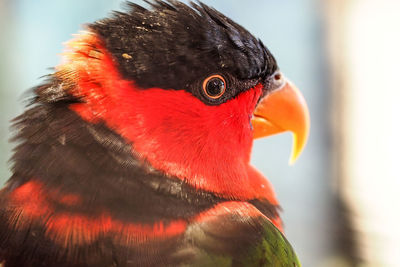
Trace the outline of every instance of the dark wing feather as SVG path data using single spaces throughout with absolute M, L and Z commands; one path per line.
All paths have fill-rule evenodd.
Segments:
M 206 216 L 199 221 L 190 225 L 185 233 L 183 246 L 174 256 L 182 261 L 179 266 L 238 266 L 292 267 L 299 267 L 300 264 L 292 247 L 282 233 L 264 216 L 248 203 L 238 203 L 237 208 L 232 208 L 231 203 L 228 202 L 218 205 L 219 214 L 212 213 Z

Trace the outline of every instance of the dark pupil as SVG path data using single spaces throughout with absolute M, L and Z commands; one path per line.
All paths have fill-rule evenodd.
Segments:
M 213 78 L 209 80 L 206 87 L 207 93 L 211 96 L 217 96 L 221 94 L 221 93 L 224 89 L 225 84 L 224 83 L 220 78 Z

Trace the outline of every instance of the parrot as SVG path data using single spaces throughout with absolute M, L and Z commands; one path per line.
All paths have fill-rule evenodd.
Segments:
M 15 148 L 11 160 L 11 176 L 0 191 L 0 265 L 7 267 L 57 266 L 62 267 L 85 266 L 249 266 L 300 267 L 300 262 L 284 233 L 280 217 L 281 209 L 273 188 L 267 178 L 250 163 L 254 139 L 289 131 L 293 133 L 292 162 L 296 160 L 306 144 L 309 130 L 309 112 L 304 98 L 298 88 L 283 75 L 274 57 L 266 46 L 244 28 L 215 9 L 201 2 L 184 3 L 174 0 L 148 0 L 148 6 L 126 2 L 124 11 L 115 11 L 108 17 L 86 25 L 82 31 L 66 43 L 61 62 L 39 85 L 33 88 L 25 111 L 13 120 Z

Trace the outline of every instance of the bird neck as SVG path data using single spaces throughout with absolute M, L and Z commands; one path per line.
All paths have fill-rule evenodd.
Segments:
M 157 88 L 138 89 L 134 81 L 124 80 L 119 73 L 114 61 L 97 37 L 91 34 L 70 43 L 71 52 L 65 55 L 65 62 L 57 68 L 61 79 L 70 79 L 76 85 L 68 92 L 81 99 L 82 103 L 70 105 L 72 110 L 91 123 L 103 122 L 111 129 L 121 135 L 132 147 L 132 151 L 136 156 L 168 176 L 175 177 L 185 181 L 193 187 L 211 192 L 227 198 L 238 199 L 268 199 L 271 203 L 276 204 L 275 196 L 271 186 L 264 176 L 252 167 L 249 162 L 253 140 L 250 119 L 256 104 L 262 92 L 261 84 L 218 106 L 209 106 L 184 90 L 169 90 Z

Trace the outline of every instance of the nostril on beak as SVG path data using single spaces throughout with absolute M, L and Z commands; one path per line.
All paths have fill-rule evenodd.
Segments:
M 285 83 L 285 78 L 281 71 L 277 70 L 274 74 L 271 75 L 270 80 L 272 86 L 271 88 L 272 90 L 276 90 L 282 88 L 282 87 Z

